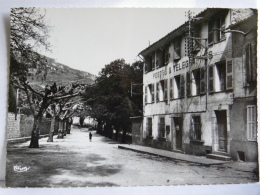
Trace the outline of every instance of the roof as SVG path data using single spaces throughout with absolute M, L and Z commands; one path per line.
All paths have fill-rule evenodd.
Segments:
M 187 28 L 186 27 L 188 24 L 188 22 L 186 22 L 180 26 L 169 33 L 165 36 L 160 39 L 145 49 L 140 52 L 139 55 L 145 56 L 150 53 L 161 47 L 170 41 L 171 41 L 177 37 L 182 35 L 185 32 L 187 32 Z M 201 23 L 206 20 L 207 20 L 213 15 L 219 12 L 224 10 L 228 10 L 229 9 L 219 8 L 207 8 L 195 16 L 196 17 L 203 17 L 203 19 L 202 20 L 198 20 L 193 23 L 197 24 Z

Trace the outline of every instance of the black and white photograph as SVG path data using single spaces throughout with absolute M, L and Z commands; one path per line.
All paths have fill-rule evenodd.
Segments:
M 259 182 L 258 146 L 257 135 L 257 32 L 258 9 L 253 8 L 91 8 L 64 8 L 12 7 L 10 11 L 10 43 L 8 97 L 8 106 L 6 115 L 6 187 L 15 188 L 46 188 L 161 186 L 227 184 L 248 184 Z

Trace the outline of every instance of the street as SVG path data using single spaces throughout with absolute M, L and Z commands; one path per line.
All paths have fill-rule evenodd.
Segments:
M 257 175 L 252 171 L 257 167 L 257 163 L 234 162 L 218 165 L 204 166 L 192 163 L 169 159 L 151 155 L 138 153 L 133 151 L 125 150 L 118 148 L 119 143 L 97 134 L 93 131 L 92 141 L 90 143 L 88 130 L 84 128 L 79 129 L 73 126 L 71 134 L 67 134 L 64 139 L 57 139 L 54 135 L 54 142 L 47 142 L 47 138 L 43 138 L 39 140 L 40 148 L 28 148 L 29 142 L 9 144 L 7 148 L 8 152 L 7 156 L 6 187 L 67 187 L 106 186 L 152 186 L 190 184 L 214 184 L 249 183 L 258 181 Z M 14 170 L 15 166 L 20 168 L 21 171 Z

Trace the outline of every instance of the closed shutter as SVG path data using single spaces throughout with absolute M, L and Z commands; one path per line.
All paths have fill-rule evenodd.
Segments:
M 210 65 L 208 68 L 208 85 L 209 93 L 214 92 L 214 84 L 213 81 L 214 83 L 213 76 L 213 65 Z
M 233 89 L 233 69 L 232 60 L 227 60 L 226 63 L 226 87 L 227 91 L 229 89 Z
M 256 138 L 256 106 L 254 105 L 251 105 L 247 106 L 247 131 L 248 139 L 255 140 Z
M 201 68 L 200 69 L 200 94 L 205 94 L 206 93 L 205 78 L 205 68 L 203 67 Z
M 180 97 L 183 98 L 185 94 L 185 79 L 183 74 L 181 75 L 180 76 Z
M 168 81 L 166 78 L 164 81 L 164 100 L 167 101 L 168 99 Z
M 186 88 L 187 92 L 186 90 L 187 96 L 190 96 L 191 95 L 190 84 L 191 83 L 190 72 L 187 72 L 186 75 Z

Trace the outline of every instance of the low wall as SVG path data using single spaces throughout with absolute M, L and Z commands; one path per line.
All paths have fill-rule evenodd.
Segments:
M 13 113 L 8 113 L 7 122 L 7 139 L 10 139 L 23 137 L 27 137 L 31 136 L 31 134 L 33 127 L 33 123 L 34 121 L 33 116 L 21 115 L 17 115 L 16 120 L 15 118 L 15 114 Z M 44 135 L 49 133 L 51 121 L 52 120 L 44 118 L 43 117 L 42 122 L 40 125 L 40 135 Z

